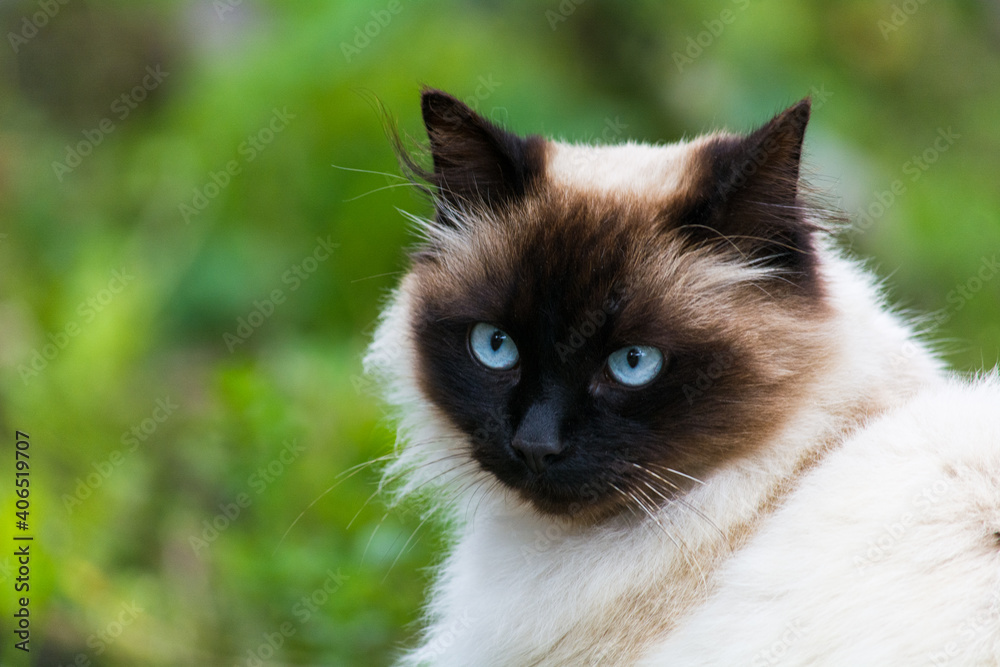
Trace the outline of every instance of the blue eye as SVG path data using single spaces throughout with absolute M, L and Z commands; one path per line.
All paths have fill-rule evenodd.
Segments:
M 519 353 L 517 347 L 507 333 L 491 324 L 479 323 L 472 328 L 469 337 L 469 346 L 476 359 L 486 367 L 495 370 L 506 370 L 514 367 L 519 359 Z
M 634 345 L 619 349 L 611 354 L 607 360 L 607 368 L 612 378 L 623 385 L 634 387 L 643 385 L 653 380 L 662 369 L 664 361 L 663 353 L 655 347 L 640 345 Z

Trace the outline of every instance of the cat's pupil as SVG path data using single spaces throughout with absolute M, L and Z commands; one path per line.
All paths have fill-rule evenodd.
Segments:
M 642 357 L 642 352 L 635 348 L 631 348 L 627 354 L 626 360 L 630 368 L 636 368 L 639 363 Z
M 493 332 L 490 340 L 490 344 L 491 348 L 494 352 L 498 350 L 502 346 L 506 336 L 502 331 L 497 330 Z

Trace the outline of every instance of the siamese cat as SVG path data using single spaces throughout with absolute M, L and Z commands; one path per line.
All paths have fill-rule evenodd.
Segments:
M 1000 385 L 994 372 L 972 381 L 953 377 L 907 322 L 888 308 L 875 279 L 835 247 L 836 218 L 811 202 L 798 175 L 811 102 L 804 99 L 749 134 L 716 133 L 668 145 L 575 145 L 507 132 L 443 91 L 424 89 L 421 102 L 433 166 L 401 153 L 402 163 L 433 197 L 433 218 L 413 217 L 422 238 L 385 310 L 366 359 L 398 421 L 397 451 L 383 482 L 400 498 L 417 497 L 449 524 L 450 550 L 437 568 L 423 633 L 398 664 L 459 666 L 516 665 L 826 666 L 1000 665 Z

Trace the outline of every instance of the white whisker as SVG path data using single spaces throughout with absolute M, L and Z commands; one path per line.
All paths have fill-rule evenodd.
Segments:
M 347 203 L 352 202 L 372 194 L 386 190 L 404 187 L 417 187 L 415 184 L 407 182 L 408 183 L 399 183 L 386 185 L 347 199 L 342 200 L 342 203 Z
M 663 524 L 656 515 L 654 510 L 655 502 L 641 490 L 637 490 L 647 501 L 650 505 L 639 503 L 649 517 L 655 523 L 677 548 L 689 566 L 698 572 L 704 586 L 707 590 L 707 579 L 701 567 L 698 563 L 694 553 L 680 538 L 676 538 Z
M 659 495 L 669 502 L 674 503 L 689 510 L 702 519 L 710 526 L 725 540 L 727 540 L 726 535 L 718 525 L 707 515 L 687 500 L 679 496 L 669 499 L 657 491 Z M 645 473 L 661 481 L 676 490 L 681 491 L 677 485 L 649 469 L 634 462 L 633 466 Z
M 408 547 L 413 539 L 414 539 L 421 528 L 431 516 L 427 514 L 420 522 L 411 534 L 382 578 L 381 583 L 384 583 L 387 578 L 399 560 L 407 550 Z
M 380 175 L 401 180 L 408 181 L 405 177 L 387 172 L 347 167 L 334 164 L 331 164 L 332 167 L 346 171 L 371 174 L 376 175 Z

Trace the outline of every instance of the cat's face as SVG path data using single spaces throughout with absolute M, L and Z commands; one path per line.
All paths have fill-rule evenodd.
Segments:
M 748 454 L 778 427 L 797 387 L 818 365 L 817 329 L 825 313 L 822 281 L 814 266 L 813 227 L 805 218 L 797 190 L 798 164 L 809 105 L 801 102 L 750 136 L 714 135 L 688 144 L 669 146 L 577 147 L 507 134 L 444 93 L 425 90 L 422 104 L 435 166 L 425 177 L 435 187 L 438 210 L 403 286 L 410 298 L 409 326 L 419 391 L 464 438 L 448 445 L 455 457 L 467 457 L 541 512 L 589 519 L 662 503 L 722 462 Z

